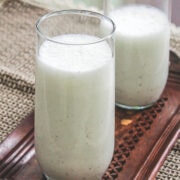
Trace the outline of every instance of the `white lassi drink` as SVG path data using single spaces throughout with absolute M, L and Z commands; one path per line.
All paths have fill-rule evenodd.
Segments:
M 35 144 L 37 156 L 42 169 L 47 175 L 53 179 L 74 180 L 92 180 L 100 179 L 110 163 L 113 154 L 114 146 L 114 61 L 110 47 L 105 41 L 84 45 L 80 45 L 81 43 L 92 42 L 100 40 L 98 37 L 82 34 L 68 34 L 58 36 L 53 38 L 54 41 L 68 43 L 68 44 L 57 43 L 46 40 L 41 46 L 37 55 L 36 84 L 35 131 Z M 79 45 L 72 45 L 77 42 Z
M 168 19 L 164 13 L 157 9 L 151 6 L 139 5 L 132 5 L 130 6 L 125 6 L 119 9 L 112 11 L 109 16 L 113 19 L 117 27 L 116 32 L 116 100 L 116 104 L 124 105 L 130 107 L 142 106 L 146 106 L 151 104 L 158 100 L 165 86 L 167 79 L 168 74 L 169 56 L 169 44 L 170 32 Z

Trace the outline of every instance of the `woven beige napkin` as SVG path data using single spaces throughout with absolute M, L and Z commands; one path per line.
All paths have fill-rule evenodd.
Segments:
M 21 121 L 24 118 L 33 111 L 34 105 L 34 96 L 35 90 L 34 85 L 35 77 L 34 79 L 35 47 L 35 22 L 40 16 L 46 12 L 46 11 L 15 0 L 6 1 L 0 9 L 0 64 L 0 142 L 2 142 L 17 126 Z
M 177 143 L 175 145 L 172 149 L 168 156 L 167 157 L 163 165 L 159 171 L 156 177 L 156 180 L 180 180 L 180 139 L 178 139 Z
M 180 56 L 180 27 L 176 27 L 173 23 L 171 26 L 171 34 L 170 49 L 177 55 L 178 55 L 179 58 Z

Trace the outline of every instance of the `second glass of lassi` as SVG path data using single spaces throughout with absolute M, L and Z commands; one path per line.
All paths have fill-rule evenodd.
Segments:
M 116 56 L 115 60 L 116 82 L 116 105 L 128 109 L 144 109 L 154 104 L 160 97 L 166 84 L 168 75 L 169 59 L 169 51 L 170 29 L 169 25 L 170 11 L 170 0 L 115 0 L 106 5 L 105 11 L 108 15 L 115 23 L 117 28 L 115 33 L 116 41 Z

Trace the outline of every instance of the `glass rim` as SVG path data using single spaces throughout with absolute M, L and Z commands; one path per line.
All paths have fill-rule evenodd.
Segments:
M 35 25 L 37 34 L 46 40 L 50 41 L 51 42 L 60 44 L 69 45 L 86 45 L 98 43 L 106 40 L 107 39 L 112 37 L 116 29 L 116 26 L 112 19 L 104 15 L 97 12 L 86 10 L 68 9 L 70 10 L 65 10 L 55 11 L 48 13 L 44 15 L 38 19 Z M 52 38 L 46 35 L 41 31 L 39 27 L 42 22 L 46 19 L 50 17 L 61 15 L 65 15 L 66 14 L 80 14 L 92 16 L 95 16 L 100 19 L 104 18 L 105 20 L 109 21 L 112 25 L 112 30 L 106 35 L 101 38 L 98 39 L 98 40 L 85 43 L 71 43 L 60 41 L 55 40 Z

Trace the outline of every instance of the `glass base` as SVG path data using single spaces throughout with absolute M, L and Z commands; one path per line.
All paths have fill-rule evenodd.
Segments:
M 118 107 L 129 110 L 142 110 L 150 107 L 155 103 L 147 104 L 149 105 L 139 106 L 132 106 L 121 104 L 117 102 L 114 104 Z

